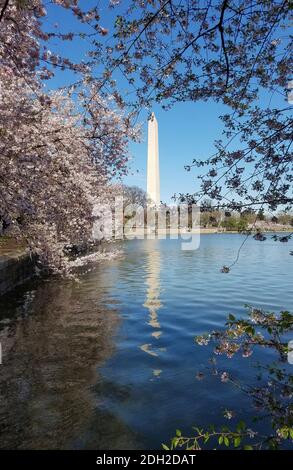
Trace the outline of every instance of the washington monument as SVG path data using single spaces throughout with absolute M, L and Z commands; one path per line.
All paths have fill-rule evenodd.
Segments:
M 147 194 L 148 198 L 151 202 L 151 204 L 158 205 L 160 204 L 160 186 L 159 163 L 158 140 L 158 124 L 154 113 L 152 113 L 150 118 L 148 122 L 148 149 L 147 172 Z

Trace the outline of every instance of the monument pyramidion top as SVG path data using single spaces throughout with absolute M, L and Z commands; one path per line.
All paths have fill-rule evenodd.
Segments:
M 154 121 L 155 120 L 156 121 L 155 113 L 153 112 L 152 112 L 149 119 L 150 121 Z

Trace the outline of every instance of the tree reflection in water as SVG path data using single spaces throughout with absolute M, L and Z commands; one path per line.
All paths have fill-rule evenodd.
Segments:
M 1 447 L 22 449 L 39 448 L 107 448 L 111 441 L 111 448 L 135 448 L 134 437 L 128 427 L 118 418 L 103 406 L 103 396 L 97 392 L 97 386 L 103 379 L 98 368 L 114 353 L 113 337 L 119 323 L 119 316 L 116 309 L 103 302 L 103 295 L 97 295 L 98 278 L 91 275 L 87 281 L 85 277 L 80 284 L 70 281 L 54 281 L 30 284 L 30 290 L 23 290 L 16 298 L 13 293 L 2 299 L 0 305 L 0 339 L 3 349 L 3 363 L 1 367 L 0 386 L 0 401 Z M 123 393 L 129 393 L 125 387 Z

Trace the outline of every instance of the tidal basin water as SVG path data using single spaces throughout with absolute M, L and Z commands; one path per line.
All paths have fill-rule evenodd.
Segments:
M 201 237 L 199 250 L 182 252 L 179 240 L 136 240 L 123 242 L 124 257 L 100 264 L 82 276 L 80 282 L 55 280 L 33 281 L 0 299 L 0 339 L 2 347 L 2 364 L 0 370 L 0 447 L 23 449 L 39 448 L 84 449 L 160 449 L 162 442 L 168 443 L 177 428 L 188 434 L 194 425 L 206 425 L 210 423 L 232 425 L 243 418 L 247 421 L 252 413 L 245 398 L 238 390 L 210 375 L 203 382 L 196 379 L 197 372 L 206 366 L 212 350 L 195 345 L 194 336 L 223 326 L 228 313 L 246 316 L 245 303 L 271 310 L 293 309 L 292 269 L 291 244 L 275 242 L 269 238 L 265 243 L 249 239 L 241 251 L 239 260 L 229 275 L 221 273 L 220 268 L 234 260 L 244 236 L 234 234 L 209 234 Z M 240 358 L 226 361 L 225 369 L 240 379 L 252 383 L 255 371 L 250 364 L 255 355 L 248 359 Z M 237 410 L 237 416 L 228 423 L 223 416 L 224 408 Z

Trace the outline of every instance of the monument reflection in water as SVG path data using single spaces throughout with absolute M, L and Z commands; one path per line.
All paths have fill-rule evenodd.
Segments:
M 159 340 L 162 334 L 161 327 L 159 320 L 158 311 L 163 307 L 160 297 L 161 290 L 160 279 L 160 252 L 158 248 L 148 252 L 146 262 L 146 278 L 145 282 L 146 286 L 146 300 L 143 306 L 147 308 L 149 312 L 149 319 L 148 324 L 152 328 L 151 335 L 151 342 L 142 345 L 141 350 L 153 356 L 157 357 L 162 350 L 164 349 L 159 347 Z M 153 369 L 153 376 L 159 377 L 162 371 L 161 369 Z M 149 241 L 149 243 L 156 243 L 156 241 Z

